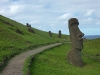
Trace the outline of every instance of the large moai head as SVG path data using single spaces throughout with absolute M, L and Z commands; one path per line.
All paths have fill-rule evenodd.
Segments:
M 78 27 L 79 23 L 77 19 L 75 18 L 71 18 L 70 20 L 69 18 L 68 24 L 70 35 L 70 40 L 72 43 L 72 47 L 74 48 L 83 49 L 83 39 L 82 38 L 84 35 L 80 30 Z
M 61 30 L 59 30 L 58 38 L 61 38 Z
M 61 34 L 61 30 L 59 30 L 59 34 Z
M 27 22 L 26 24 L 27 28 L 29 25 Z
M 50 30 L 49 32 L 49 36 L 52 37 L 52 34 Z

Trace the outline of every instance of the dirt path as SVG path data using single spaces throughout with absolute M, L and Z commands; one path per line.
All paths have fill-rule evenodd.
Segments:
M 10 60 L 8 64 L 4 69 L 0 75 L 23 75 L 23 74 L 22 70 L 24 61 L 31 55 L 34 55 L 46 49 L 48 49 L 52 47 L 60 45 L 62 43 L 58 43 L 54 44 L 45 46 L 32 50 L 31 50 L 27 52 L 25 52 L 21 54 L 16 56 Z

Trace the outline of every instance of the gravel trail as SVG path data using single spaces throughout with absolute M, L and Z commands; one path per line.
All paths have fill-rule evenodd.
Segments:
M 1 75 L 23 75 L 22 68 L 23 70 L 23 65 L 25 61 L 30 55 L 34 55 L 45 50 L 46 49 L 53 48 L 51 47 L 57 46 L 63 44 L 61 43 L 57 43 L 55 44 L 48 45 L 46 46 L 40 47 L 36 49 L 25 52 L 19 55 L 17 55 L 10 60 L 7 65 L 4 69 L 0 74 Z

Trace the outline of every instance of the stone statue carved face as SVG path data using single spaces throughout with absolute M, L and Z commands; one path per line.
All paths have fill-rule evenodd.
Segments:
M 75 18 L 71 18 L 70 20 L 69 18 L 68 24 L 69 22 L 69 27 L 68 25 L 70 34 L 70 39 L 72 43 L 72 47 L 80 49 L 83 49 L 83 39 L 82 38 L 84 35 L 80 30 L 78 27 L 79 23 L 77 19 Z

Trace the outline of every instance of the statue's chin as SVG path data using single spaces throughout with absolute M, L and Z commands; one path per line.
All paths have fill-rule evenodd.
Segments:
M 75 42 L 73 46 L 75 47 L 73 48 L 79 49 L 83 49 L 83 43 L 84 42 L 80 41 L 76 43 Z

